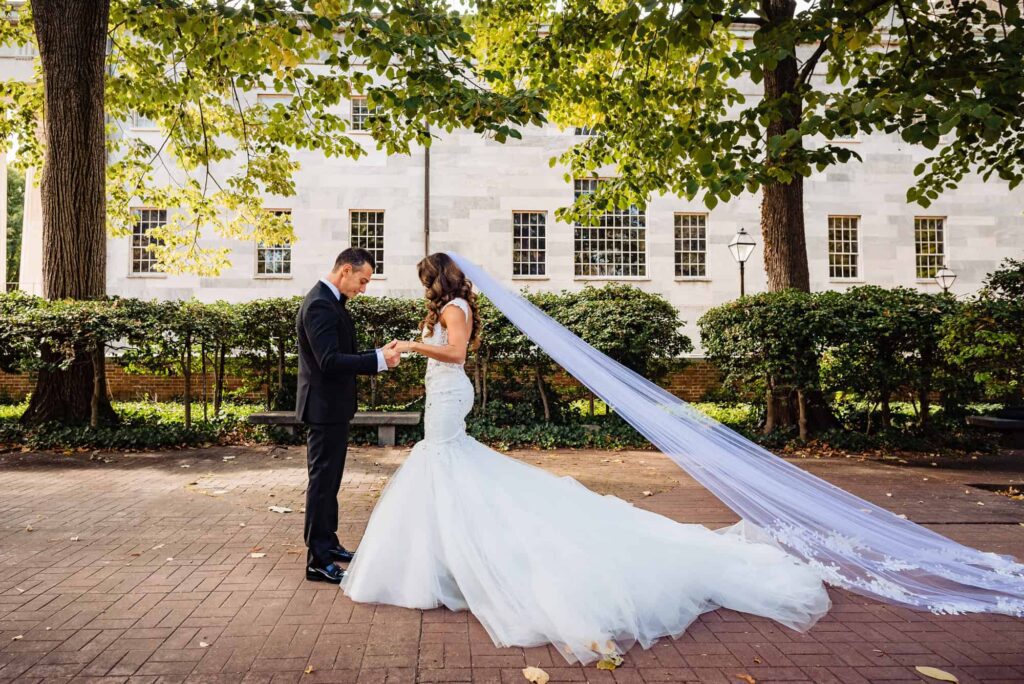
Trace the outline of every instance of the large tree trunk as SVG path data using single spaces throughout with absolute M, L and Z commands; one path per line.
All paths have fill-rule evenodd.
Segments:
M 790 288 L 810 292 L 810 287 L 805 232 L 803 197 L 803 176 L 795 175 L 789 183 L 773 182 L 764 184 L 762 191 L 761 227 L 764 244 L 764 259 L 769 291 L 778 291 Z M 798 63 L 793 55 L 780 60 L 774 69 L 766 70 L 764 76 L 764 100 L 779 102 L 781 116 L 767 126 L 767 136 L 783 135 L 799 127 L 803 115 L 801 98 L 798 93 L 799 83 Z M 799 425 L 801 437 L 806 439 L 809 434 L 839 426 L 825 398 L 815 387 L 801 391 L 796 407 L 790 399 L 789 410 L 775 410 L 771 423 L 776 427 Z M 792 20 L 796 9 L 796 0 L 762 0 L 762 11 L 767 24 L 763 30 L 772 30 L 778 24 Z M 767 162 L 783 164 L 792 150 L 802 148 L 802 139 Z
M 764 184 L 762 192 L 761 227 L 764 244 L 764 260 L 770 292 L 791 288 L 810 291 L 803 208 L 803 176 L 796 175 L 788 185 L 778 182 Z M 791 56 L 780 61 L 775 68 L 764 72 L 764 93 L 766 101 L 781 101 L 781 117 L 769 124 L 767 131 L 769 137 L 784 134 L 799 127 L 802 116 L 802 102 L 796 91 L 798 86 L 798 66 L 795 57 Z M 796 6 L 796 0 L 763 0 L 762 7 L 768 25 L 764 30 L 770 30 L 772 25 L 792 20 Z M 768 162 L 783 162 L 789 152 L 784 150 L 776 160 L 769 158 Z M 801 148 L 803 143 L 798 141 L 794 147 Z
M 41 195 L 43 218 L 43 293 L 46 298 L 96 299 L 105 295 L 106 248 L 105 229 L 105 168 L 104 73 L 109 1 L 33 0 L 32 7 L 35 33 L 41 57 L 45 95 L 44 122 L 46 153 L 42 174 Z M 103 363 L 94 368 L 92 355 L 83 347 L 68 371 L 42 370 L 22 422 L 36 424 L 49 421 L 88 423 L 95 413 L 98 421 L 117 420 L 108 398 Z M 44 347 L 40 350 L 44 361 L 56 358 L 52 351 Z

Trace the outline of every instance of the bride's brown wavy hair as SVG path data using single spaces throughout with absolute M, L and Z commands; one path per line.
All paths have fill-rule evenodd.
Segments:
M 473 291 L 471 282 L 447 254 L 439 252 L 423 258 L 417 265 L 419 277 L 426 290 L 427 313 L 422 325 L 427 327 L 424 336 L 430 336 L 433 332 L 434 326 L 440 319 L 440 313 L 446 304 L 457 298 L 462 298 L 468 302 L 471 310 L 472 327 L 467 348 L 474 350 L 479 346 L 479 337 L 481 326 L 476 295 Z

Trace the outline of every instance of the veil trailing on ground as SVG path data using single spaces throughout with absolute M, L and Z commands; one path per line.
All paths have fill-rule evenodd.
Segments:
M 868 502 L 798 468 L 701 413 L 683 401 L 591 347 L 518 294 L 502 286 L 484 270 L 458 253 L 448 252 L 465 274 L 513 324 L 672 460 L 743 518 L 818 570 L 826 582 L 880 600 L 939 613 L 990 612 L 1024 616 L 1024 566 L 1012 558 L 967 547 Z

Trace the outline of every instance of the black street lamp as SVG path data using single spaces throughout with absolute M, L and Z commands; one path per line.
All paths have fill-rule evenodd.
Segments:
M 944 293 L 948 293 L 955 280 L 957 277 L 956 273 L 943 264 L 934 275 L 934 279 L 943 289 Z
M 756 244 L 753 238 L 741 227 L 729 244 L 729 248 L 735 260 L 739 263 L 740 269 L 740 297 L 744 296 L 745 292 L 745 262 L 750 256 Z

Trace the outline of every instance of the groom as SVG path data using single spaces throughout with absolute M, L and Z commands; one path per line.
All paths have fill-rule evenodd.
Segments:
M 375 374 L 398 365 L 400 357 L 394 342 L 374 351 L 358 352 L 354 324 L 345 307 L 348 300 L 365 291 L 374 271 L 375 263 L 370 252 L 359 248 L 347 248 L 339 254 L 331 272 L 309 291 L 300 308 L 296 321 L 299 353 L 296 417 L 308 426 L 307 451 L 308 479 L 304 536 L 308 548 L 306 580 L 339 583 L 345 574 L 338 564 L 351 561 L 354 553 L 341 546 L 336 533 L 338 526 L 338 495 L 346 458 L 349 424 L 356 410 L 356 374 Z

